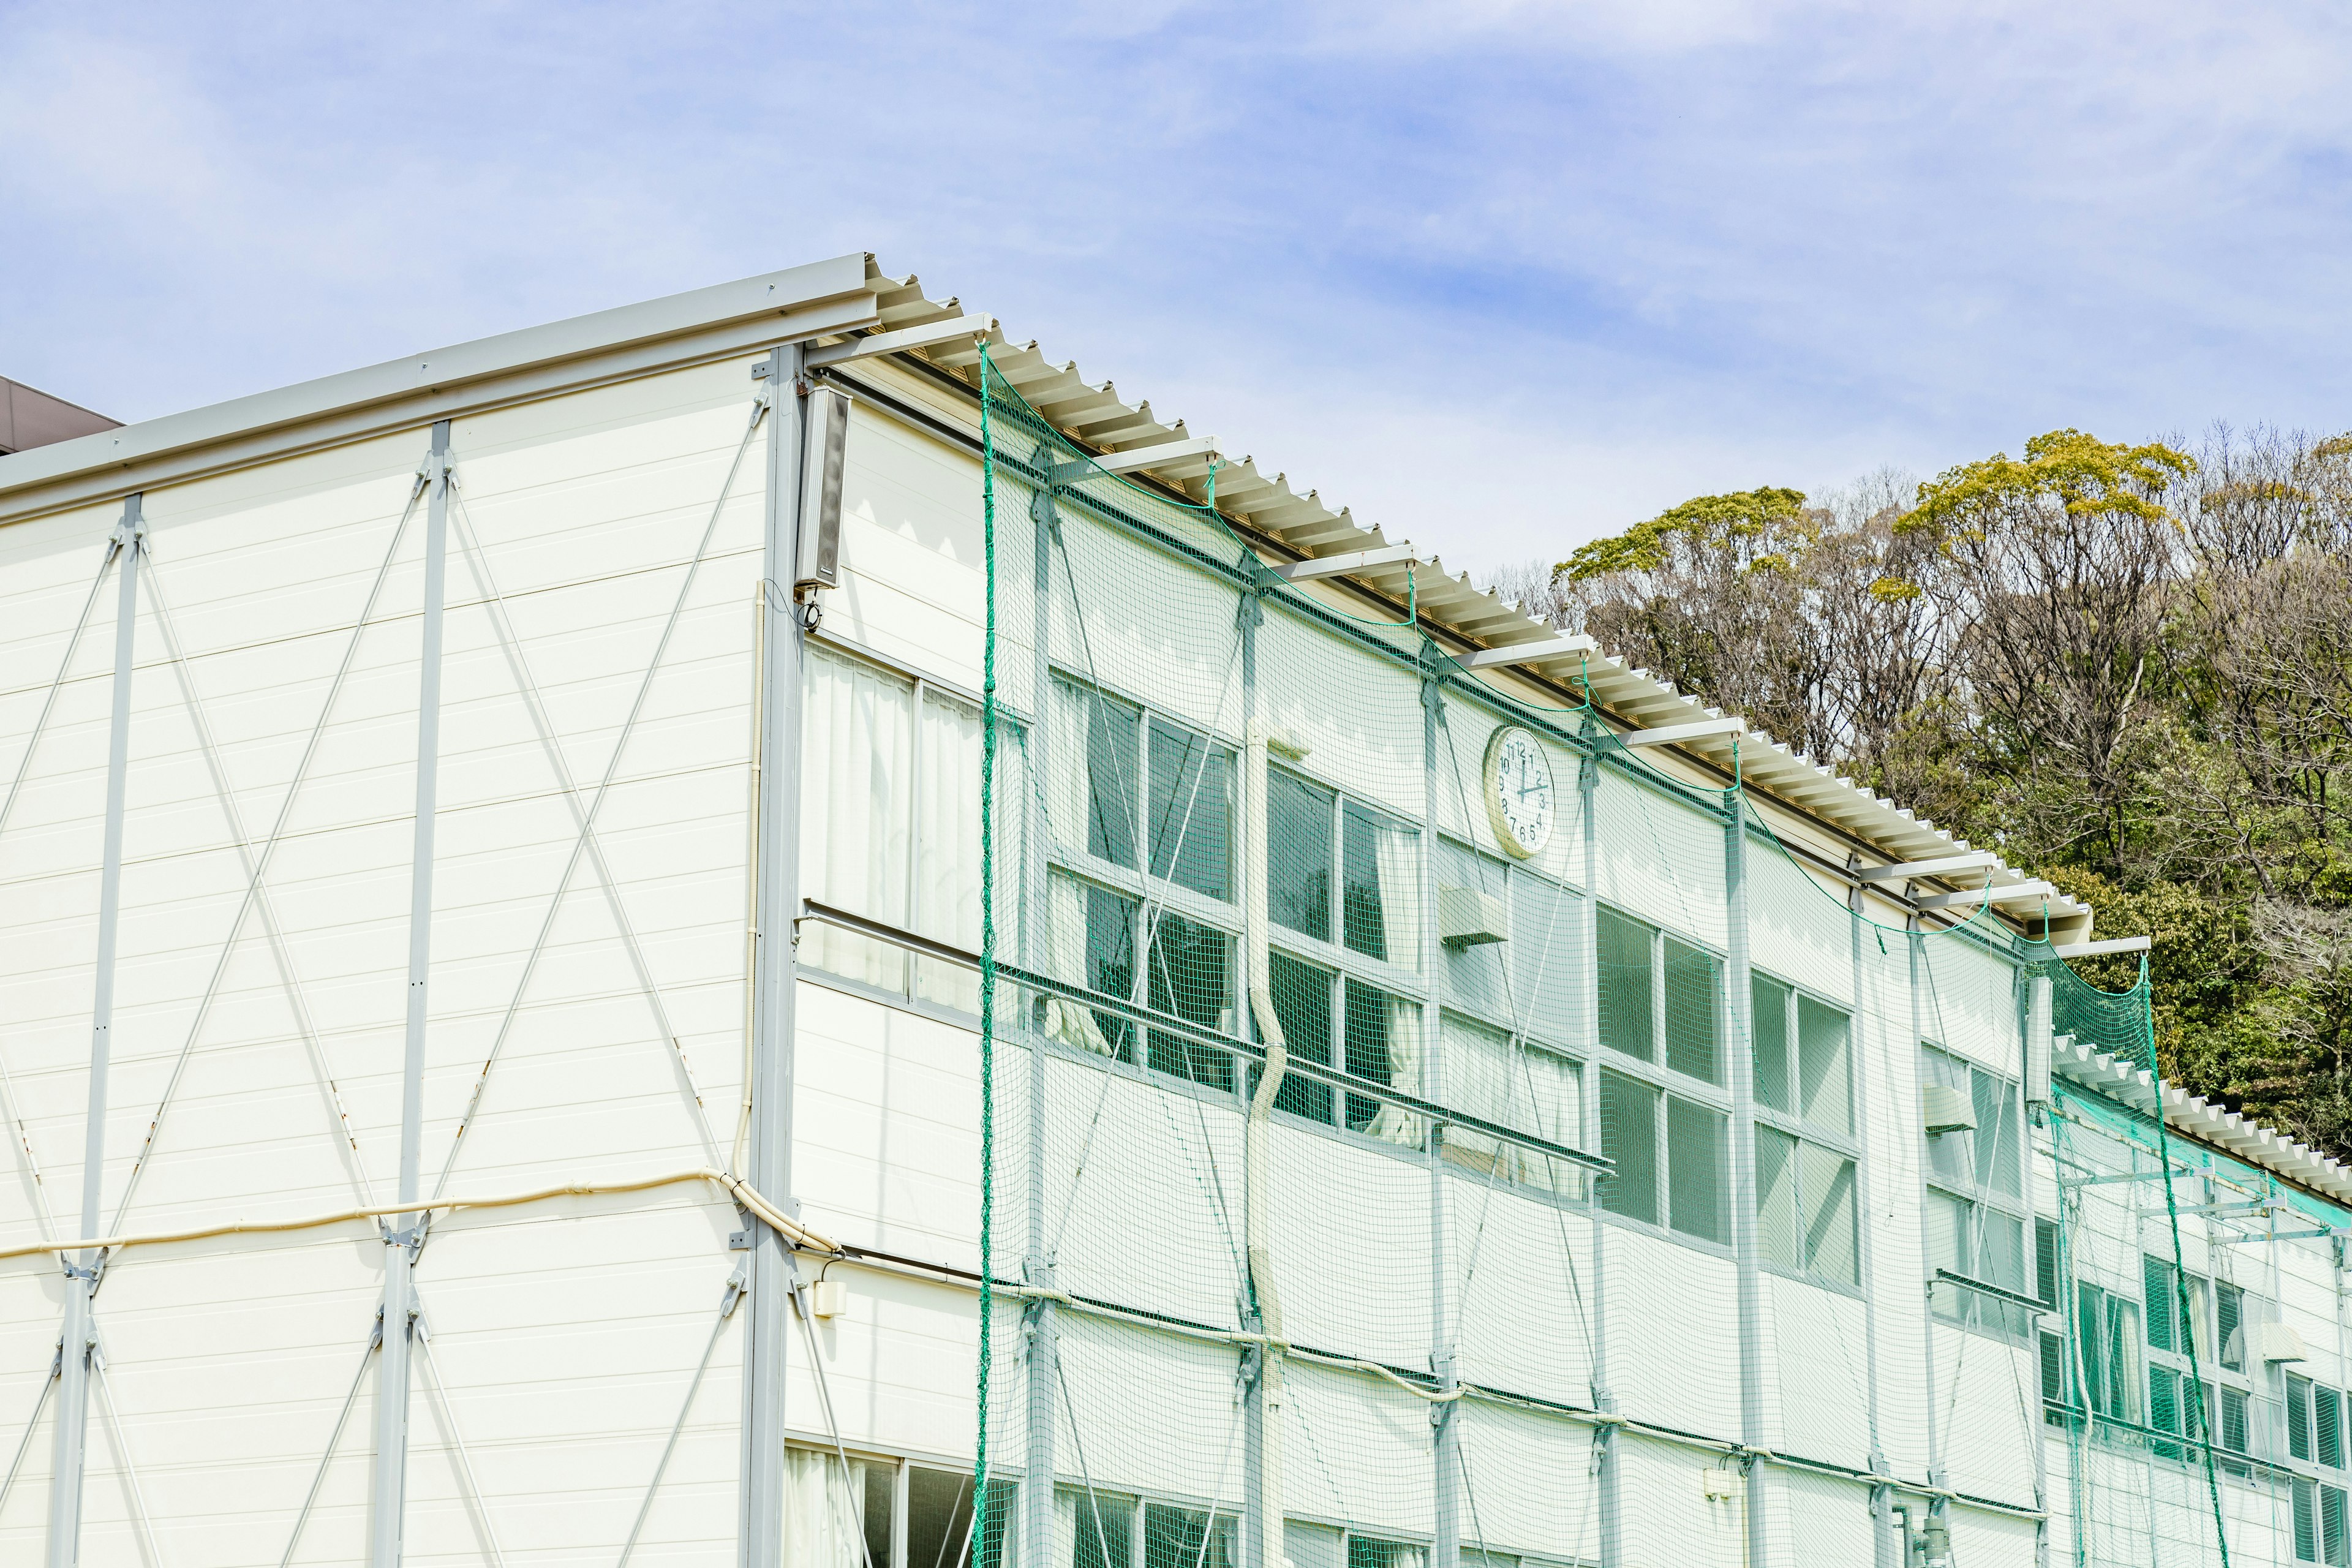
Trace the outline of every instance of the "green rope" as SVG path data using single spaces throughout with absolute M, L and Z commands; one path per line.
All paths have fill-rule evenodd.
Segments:
M 990 415 L 993 365 L 984 341 L 981 348 L 981 398 L 985 579 L 985 610 L 981 841 L 981 887 L 980 1058 L 982 1124 L 980 1214 L 981 1269 L 978 1291 L 977 1427 L 973 1490 L 974 1562 L 986 1551 L 989 1527 L 988 1438 L 992 1331 L 992 1247 L 994 1117 L 992 1065 L 996 984 L 993 835 L 994 765 L 997 744 L 997 570 L 993 447 Z

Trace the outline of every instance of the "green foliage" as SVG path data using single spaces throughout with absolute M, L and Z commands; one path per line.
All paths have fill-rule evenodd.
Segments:
M 1903 531 L 1932 533 L 1940 537 L 1985 535 L 2006 516 L 2053 505 L 2070 518 L 2130 517 L 2150 521 L 2169 521 L 2167 510 L 2157 495 L 2172 481 L 2197 472 L 2194 458 L 2156 442 L 2137 446 L 2112 445 L 2074 429 L 2062 429 L 2029 439 L 2021 462 L 2003 454 L 1951 468 L 1919 488 L 1916 506 L 1896 526 Z
M 1666 565 L 1677 541 L 1700 548 L 1762 539 L 1779 530 L 1803 527 L 1805 497 L 1801 492 L 1783 488 L 1763 488 L 1749 491 L 1694 498 L 1620 534 L 1583 545 L 1555 568 L 1555 574 L 1578 583 L 1614 573 L 1659 571 Z M 1790 563 L 1782 552 L 1759 552 L 1744 562 L 1748 570 L 1785 570 Z

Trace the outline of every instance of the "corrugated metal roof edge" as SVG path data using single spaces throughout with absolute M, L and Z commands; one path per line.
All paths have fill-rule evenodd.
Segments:
M 2352 1167 L 2263 1124 L 2169 1084 L 2161 1090 L 2166 1125 L 2242 1161 L 2269 1171 L 2342 1208 L 2352 1208 Z M 2146 1115 L 2154 1115 L 2158 1097 L 2156 1079 L 2148 1070 L 2093 1049 L 2064 1036 L 2053 1049 L 2053 1071 Z
M 1759 731 L 1745 735 L 1738 757 L 1742 773 L 1766 791 L 1900 863 L 1966 854 L 1972 845 Z M 1055 365 L 1031 342 L 1013 342 L 999 325 L 988 337 L 992 360 L 1008 382 L 1070 437 L 1103 453 L 1183 439 L 1187 434 L 1183 420 L 1162 421 L 1146 402 L 1125 403 L 1110 381 L 1088 384 L 1074 361 Z M 1385 547 L 1390 542 L 1381 528 L 1359 523 L 1345 506 L 1334 510 L 1313 490 L 1296 492 L 1284 472 L 1266 477 L 1248 455 L 1216 468 L 1216 506 L 1307 558 Z M 1423 615 L 1476 647 L 1497 647 L 1551 639 L 1557 629 L 1472 584 L 1466 573 L 1450 576 L 1435 554 L 1418 560 L 1418 603 Z M 1601 649 L 1591 660 L 1592 689 L 1601 705 L 1645 729 L 1722 715 L 1651 673 Z M 961 312 L 958 300 L 930 301 L 912 275 L 880 292 L 881 331 L 950 318 Z M 1180 460 L 1151 477 L 1198 504 L 1209 500 L 1207 458 Z M 2050 900 L 2051 927 L 2068 926 L 2071 938 L 2088 935 L 2094 910 L 2063 895 Z M 978 347 L 961 346 L 918 353 L 929 363 L 971 381 L 979 360 Z M 1376 590 L 1402 581 L 1408 563 L 1397 562 L 1353 574 Z M 1733 737 L 1725 734 L 1685 742 L 1688 750 L 1727 760 Z M 2005 862 L 1992 871 L 1992 886 L 2008 889 L 2036 879 Z

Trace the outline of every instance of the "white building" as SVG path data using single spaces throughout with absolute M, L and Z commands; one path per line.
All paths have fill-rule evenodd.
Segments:
M 1465 581 L 855 256 L 457 347 L 0 458 L 0 1541 L 11 1563 L 722 1563 L 817 1568 L 1170 1568 L 1858 1563 L 2230 1563 L 2348 1562 L 2342 1247 L 2352 1171 L 2148 1079 L 2143 1000 L 2090 993 L 2059 956 L 2091 945 L 2090 911 Z M 991 1301 L 984 1460 L 977 1398 L 982 1272 Z

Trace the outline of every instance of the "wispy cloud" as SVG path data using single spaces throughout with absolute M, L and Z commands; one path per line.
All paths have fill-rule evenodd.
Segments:
M 2341 427 L 2352 157 L 2352 20 L 2333 7 L 1666 3 L 1248 5 L 1165 1 L 1113 7 L 514 5 L 403 9 L 0 7 L 0 370 L 125 417 L 139 417 L 479 334 L 855 248 L 955 294 L 1390 530 L 1470 565 L 1558 551 L 1699 490 L 1761 483 L 1832 484 L 1889 462 L 1928 473 L 2062 423 L 2136 437 L 2229 418 Z

